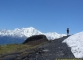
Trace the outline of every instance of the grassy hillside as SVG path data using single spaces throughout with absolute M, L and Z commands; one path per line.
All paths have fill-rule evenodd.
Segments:
M 30 44 L 13 44 L 1 45 L 0 48 L 0 56 L 4 54 L 16 52 L 22 52 L 26 50 L 29 50 L 34 49 L 40 46 L 41 45 L 47 43 L 45 42 L 42 43 L 34 45 L 36 44 L 34 44 L 28 45 Z
M 31 48 L 31 46 L 30 45 L 20 44 L 7 44 L 9 45 L 4 45 L 0 46 L 0 55 L 7 53 L 15 52 L 16 51 L 20 51 L 26 48 L 27 49 Z

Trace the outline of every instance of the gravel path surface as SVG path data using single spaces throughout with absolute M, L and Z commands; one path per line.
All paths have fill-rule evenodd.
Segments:
M 20 53 L 13 54 L 3 57 L 2 60 L 56 60 L 56 58 L 75 58 L 71 51 L 71 48 L 66 45 L 68 44 L 62 43 L 63 40 L 67 38 L 67 36 L 66 36 L 58 39 L 56 39 L 55 40 L 48 42 L 50 43 L 45 44 L 34 50 L 29 54 L 26 54 L 21 56 Z M 27 52 L 27 51 L 26 50 L 26 52 Z

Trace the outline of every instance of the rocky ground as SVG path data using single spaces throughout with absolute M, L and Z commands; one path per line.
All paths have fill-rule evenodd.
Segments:
M 53 40 L 55 41 L 50 41 L 47 43 L 41 46 L 36 49 L 30 51 L 32 53 L 27 53 L 28 52 L 26 49 L 25 52 L 27 52 L 24 54 L 20 54 L 23 52 L 18 52 L 5 55 L 3 55 L 0 59 L 1 60 L 56 60 L 56 58 L 75 58 L 71 51 L 71 48 L 67 46 L 67 44 L 61 42 L 69 36 L 66 36 L 58 39 Z

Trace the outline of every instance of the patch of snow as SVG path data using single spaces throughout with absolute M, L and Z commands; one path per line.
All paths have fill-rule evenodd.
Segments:
M 83 32 L 78 32 L 80 33 L 77 33 L 69 37 L 62 42 L 63 43 L 67 43 L 68 46 L 71 47 L 71 51 L 74 55 L 76 58 L 83 58 Z

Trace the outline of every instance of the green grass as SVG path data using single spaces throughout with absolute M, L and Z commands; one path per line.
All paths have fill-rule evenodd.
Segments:
M 16 52 L 20 52 L 20 56 L 22 56 L 30 53 L 34 51 L 34 49 L 35 49 L 40 46 L 44 44 L 48 43 L 48 41 L 32 41 L 30 42 L 29 42 L 25 44 L 12 44 L 0 45 L 0 58 L 1 58 L 3 54 L 14 53 Z
M 24 49 L 30 49 L 32 47 L 30 45 L 24 44 L 7 44 L 9 45 L 4 45 L 0 46 L 0 55 L 8 53 L 11 53 L 17 51 L 22 51 Z
M 23 44 L 10 44 L 4 45 L 0 45 L 0 56 L 4 54 L 16 52 L 23 52 L 24 55 L 25 53 L 24 54 L 25 50 L 31 50 L 36 48 L 43 44 L 47 43 L 45 42 L 40 44 L 35 45 L 31 44 L 33 45 Z

